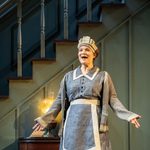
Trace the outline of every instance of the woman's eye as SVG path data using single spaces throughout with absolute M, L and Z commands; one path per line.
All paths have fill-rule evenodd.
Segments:
M 84 51 L 88 52 L 91 50 L 87 49 Z
M 84 50 L 80 49 L 79 52 L 82 52 Z

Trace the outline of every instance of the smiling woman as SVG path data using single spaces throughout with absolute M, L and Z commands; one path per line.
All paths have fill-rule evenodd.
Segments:
M 33 128 L 36 131 L 42 130 L 47 127 L 48 123 L 53 122 L 57 115 L 62 109 L 62 126 L 60 130 L 61 143 L 60 144 L 60 150 L 111 150 L 111 144 L 109 140 L 108 133 L 108 107 L 109 105 L 119 118 L 126 120 L 134 124 L 136 128 L 140 127 L 140 123 L 136 120 L 141 117 L 133 112 L 127 110 L 119 100 L 116 93 L 113 83 L 109 74 L 105 71 L 101 71 L 98 67 L 94 65 L 94 61 L 98 54 L 98 49 L 95 43 L 95 41 L 88 36 L 84 36 L 79 40 L 78 47 L 78 58 L 81 65 L 74 70 L 67 73 L 62 80 L 60 85 L 60 89 L 57 97 L 53 104 L 49 109 L 46 114 L 34 120 L 37 122 Z
M 96 56 L 94 52 L 93 54 L 93 51 L 88 47 L 83 45 L 83 46 L 80 47 L 78 53 L 78 57 L 80 62 L 82 66 L 82 70 L 85 75 L 88 71 L 89 69 L 93 68 L 93 60 L 94 60 Z M 88 69 L 88 70 L 84 70 L 87 69 Z

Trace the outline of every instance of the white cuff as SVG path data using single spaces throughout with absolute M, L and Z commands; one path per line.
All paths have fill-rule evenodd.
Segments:
M 130 122 L 133 118 L 138 118 L 140 116 L 136 114 L 133 114 L 129 116 L 127 120 Z
M 33 121 L 35 121 L 39 123 L 39 124 L 45 128 L 47 125 L 45 121 L 40 117 L 37 118 Z

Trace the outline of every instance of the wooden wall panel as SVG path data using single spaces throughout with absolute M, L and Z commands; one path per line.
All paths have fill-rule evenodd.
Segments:
M 149 143 L 150 135 L 149 128 L 150 120 L 149 113 L 150 115 L 150 110 L 149 105 L 150 107 L 150 100 L 149 102 L 150 96 L 150 91 L 149 93 L 150 87 L 150 42 L 149 38 L 150 34 L 150 6 L 148 6 L 134 17 L 132 21 L 132 33 L 133 39 L 132 37 L 133 47 L 133 56 L 132 63 L 133 61 L 132 68 L 133 68 L 132 73 L 132 87 L 133 89 L 131 107 L 135 112 L 137 112 L 142 115 L 141 124 L 141 128 L 137 130 L 135 130 L 132 126 L 131 131 L 131 150 L 148 150 L 150 146 L 150 141 Z
M 108 71 L 108 72 L 111 76 L 115 86 L 116 90 L 118 94 L 118 97 L 123 104 L 127 107 L 128 107 L 128 24 L 125 24 L 114 33 L 112 34 L 104 40 L 104 48 L 103 52 L 104 62 L 103 61 L 104 66 L 104 70 Z M 120 120 L 113 114 L 111 110 L 110 111 L 110 123 L 109 121 L 110 127 L 110 136 L 112 144 L 112 148 L 116 150 L 121 150 L 119 149 L 126 150 L 128 149 L 128 133 L 127 122 Z

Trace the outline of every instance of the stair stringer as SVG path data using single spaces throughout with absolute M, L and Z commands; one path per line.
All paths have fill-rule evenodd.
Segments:
M 91 30 L 93 30 L 93 27 L 90 27 L 90 30 L 89 30 L 89 27 L 88 30 L 86 30 L 86 32 L 83 31 L 83 32 L 79 32 L 79 36 L 85 35 L 85 33 L 86 33 L 86 35 L 91 35 L 92 36 L 92 33 Z M 37 99 L 37 98 L 35 98 L 36 96 L 33 97 L 35 98 L 34 101 L 32 96 L 30 98 L 28 97 L 23 98 L 27 100 L 28 99 L 29 100 L 32 101 L 32 102 L 35 101 L 35 99 Z M 93 37 L 97 39 L 97 42 L 101 35 L 101 34 L 97 34 L 97 35 L 94 34 Z M 9 105 L 9 103 L 12 99 L 8 99 L 8 100 L 6 100 L 8 103 L 7 103 Z M 39 77 L 37 77 L 38 80 L 38 83 L 40 86 Z M 39 90 L 42 93 L 44 92 L 42 91 L 43 90 L 42 84 L 41 87 L 42 87 L 41 89 L 42 89 L 41 91 Z M 41 94 L 42 96 L 41 97 L 44 96 L 44 94 Z M 78 29 L 81 31 L 81 28 Z M 69 71 L 72 68 L 70 67 Z M 47 69 L 51 69 L 48 67 Z M 41 65 L 40 65 L 40 68 L 41 68 Z M 35 89 L 36 91 L 37 89 Z M 39 89 L 40 87 L 38 88 Z M 106 33 L 107 34 L 107 32 Z M 11 100 L 9 101 L 9 100 Z M 2 107 L 0 109 L 1 109 Z M 33 113 L 35 113 L 33 112 Z M 96 30 L 96 29 L 95 29 Z M 104 36 L 104 35 L 103 35 Z M 61 57 L 62 58 L 62 57 Z M 63 62 L 63 61 L 62 61 Z M 52 69 L 52 68 L 51 68 Z M 34 77 L 33 77 L 34 78 Z M 35 77 L 36 78 L 36 77 Z M 52 86 L 52 85 L 51 85 Z M 37 94 L 38 95 L 38 94 Z M 15 97 L 14 97 L 15 98 Z M 19 104 L 18 104 L 19 105 Z M 15 106 L 15 105 L 14 105 Z M 23 105 L 22 106 L 23 106 Z
M 61 44 L 56 44 L 56 61 L 54 62 L 47 62 L 47 60 L 44 64 L 44 61 L 33 61 L 33 73 L 32 79 L 28 80 L 9 80 L 9 98 L 4 100 L 2 98 L 0 108 L 1 111 L 0 118 L 4 116 L 6 114 L 11 110 L 24 101 L 28 97 L 37 90 L 49 80 L 53 77 L 64 68 L 69 64 L 75 60 L 77 56 L 76 54 L 77 50 L 76 46 L 76 42 L 73 42 L 73 44 L 70 44 L 70 43 L 65 46 Z

